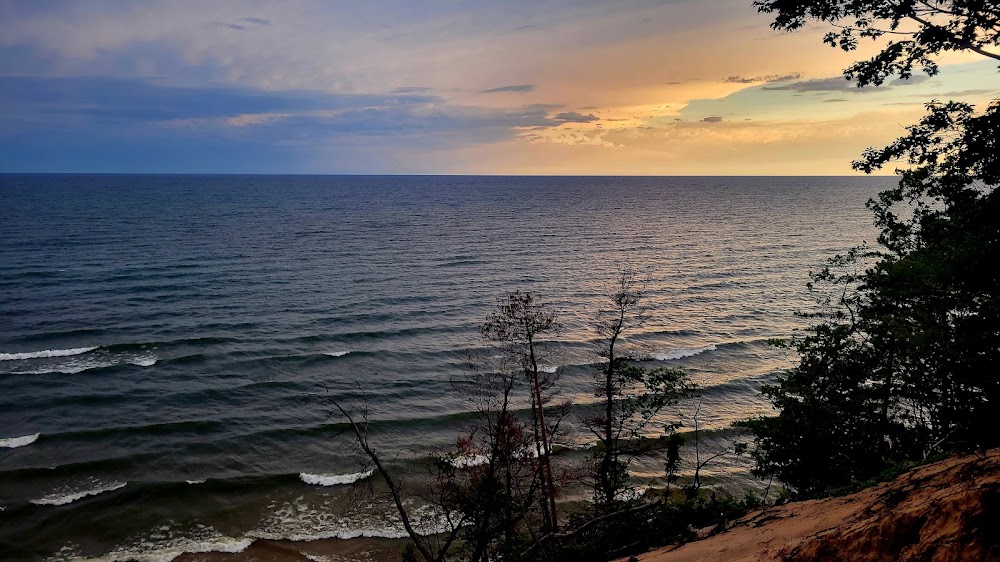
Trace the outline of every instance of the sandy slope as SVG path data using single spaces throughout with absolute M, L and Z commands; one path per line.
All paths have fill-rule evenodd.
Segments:
M 721 534 L 676 548 L 661 549 L 638 557 L 644 562 L 731 561 L 918 561 L 1000 561 L 1000 448 L 983 454 L 952 458 L 912 470 L 887 483 L 844 497 L 791 503 L 752 514 Z

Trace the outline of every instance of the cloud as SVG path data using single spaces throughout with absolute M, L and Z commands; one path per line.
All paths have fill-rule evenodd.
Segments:
M 484 90 L 480 93 L 491 93 L 514 92 L 526 93 L 534 91 L 535 86 L 530 84 L 525 84 L 521 85 L 510 85 Z
M 570 112 L 559 119 L 551 116 L 560 106 L 543 103 L 504 108 L 464 105 L 424 93 L 368 95 L 307 91 L 279 92 L 243 87 L 177 87 L 156 80 L 97 77 L 44 78 L 0 76 L 0 154 L 0 169 L 22 169 L 26 166 L 42 166 L 46 158 L 62 161 L 77 170 L 162 170 L 151 161 L 159 158 L 154 147 L 162 145 L 178 170 L 191 170 L 192 162 L 202 162 L 208 154 L 220 157 L 220 169 L 253 171 L 265 163 L 273 170 L 295 169 L 293 160 L 313 157 L 317 162 L 325 161 L 316 154 L 337 146 L 339 164 L 325 163 L 327 171 L 359 170 L 358 166 L 371 161 L 368 171 L 384 169 L 385 158 L 395 153 L 414 155 L 437 150 L 516 140 L 527 132 L 554 129 L 573 119 L 584 123 L 597 117 Z M 240 166 L 236 153 L 258 154 L 271 146 L 274 156 Z M 80 149 L 88 141 L 106 148 L 103 157 Z M 126 154 L 135 159 L 140 147 L 150 153 L 133 162 L 124 160 Z M 75 156 L 86 152 L 94 161 L 86 164 Z
M 723 118 L 719 116 L 709 116 L 707 117 L 706 117 L 701 120 L 702 122 L 711 123 L 715 123 L 722 122 Z
M 599 120 L 601 119 L 592 114 L 585 115 L 574 111 L 555 114 L 554 118 L 559 121 L 575 123 L 587 123 Z
M 506 173 L 510 162 L 518 162 L 517 173 L 572 174 L 620 174 L 622 169 L 634 174 L 679 175 L 743 175 L 747 174 L 782 175 L 852 174 L 849 163 L 867 145 L 882 145 L 899 135 L 899 122 L 910 122 L 916 115 L 912 112 L 879 110 L 835 119 L 756 120 L 728 119 L 720 123 L 706 123 L 699 120 L 667 123 L 655 126 L 618 127 L 605 129 L 553 129 L 537 137 L 533 143 L 508 143 L 497 146 L 478 146 L 454 155 L 455 170 L 464 173 Z M 793 155 L 777 165 L 773 158 L 775 153 Z
M 930 77 L 924 74 L 918 74 L 906 79 L 901 78 L 897 78 L 893 80 L 888 84 L 890 87 L 915 85 L 923 83 L 927 81 Z
M 242 31 L 246 31 L 250 28 L 240 23 L 234 23 L 223 21 L 215 21 L 210 24 L 216 27 L 221 27 L 233 30 Z M 252 17 L 244 17 L 239 19 L 240 22 L 246 23 L 258 26 L 267 26 L 271 24 L 270 20 L 264 18 Z
M 255 114 L 243 114 L 232 117 L 224 118 L 224 122 L 229 125 L 236 127 L 244 127 L 254 125 L 258 125 L 289 118 L 294 116 L 294 114 L 288 113 L 259 113 Z
M 772 86 L 763 86 L 762 90 L 776 91 L 813 92 L 828 92 L 835 91 L 839 92 L 852 91 L 873 91 L 858 88 L 855 82 L 847 80 L 843 77 L 832 77 L 828 78 L 814 79 Z
M 0 117 L 4 123 L 27 115 L 39 122 L 71 119 L 75 122 L 113 123 L 134 122 L 153 123 L 170 120 L 229 116 L 245 114 L 302 112 L 316 110 L 340 110 L 355 107 L 436 103 L 439 98 L 424 94 L 397 95 L 334 94 L 306 91 L 285 91 L 275 92 L 252 88 L 233 86 L 186 87 L 169 85 L 156 80 L 102 77 L 48 77 L 0 76 Z
M 723 82 L 728 83 L 748 84 L 757 83 L 765 83 L 782 82 L 800 79 L 802 74 L 798 73 L 790 73 L 792 74 L 780 75 L 769 75 L 750 77 L 746 77 L 738 75 L 730 76 L 723 80 Z
M 762 90 L 805 92 L 848 92 L 867 93 L 886 90 L 898 87 L 916 85 L 925 82 L 929 77 L 925 75 L 916 75 L 908 79 L 896 79 L 880 87 L 866 88 L 858 88 L 856 82 L 847 79 L 842 76 L 808 80 L 772 86 L 763 86 Z
M 989 94 L 1000 97 L 1000 90 L 980 89 L 970 89 L 966 90 L 944 92 L 936 95 L 942 98 L 956 97 L 979 96 Z M 919 97 L 925 97 L 922 93 Z
M 244 31 L 248 29 L 246 26 L 238 24 L 223 22 L 213 22 L 212 24 L 213 26 L 226 28 L 239 31 Z
M 816 84 L 786 88 L 785 94 L 760 90 L 808 81 L 788 69 L 807 69 L 811 77 L 834 76 L 842 66 L 836 57 L 816 56 L 814 36 L 773 34 L 773 40 L 756 41 L 767 25 L 739 0 L 712 3 L 683 0 L 638 0 L 620 5 L 594 1 L 417 4 L 403 0 L 382 0 L 354 5 L 348 10 L 320 0 L 299 0 L 279 4 L 261 0 L 150 0 L 139 4 L 108 0 L 80 2 L 0 2 L 6 25 L 0 36 L 0 76 L 63 76 L 64 82 L 0 81 L 0 152 L 19 149 L 19 138 L 37 138 L 36 169 L 47 169 L 43 155 L 59 156 L 45 146 L 66 146 L 71 137 L 81 139 L 77 147 L 109 137 L 108 153 L 125 146 L 160 147 L 174 156 L 179 169 L 192 169 L 188 162 L 206 162 L 200 170 L 211 170 L 211 156 L 254 144 L 247 159 L 294 144 L 307 156 L 329 146 L 365 146 L 377 171 L 406 171 L 398 162 L 419 162 L 425 171 L 453 171 L 452 157 L 466 146 L 487 148 L 487 143 L 521 143 L 527 135 L 579 134 L 603 125 L 608 130 L 667 123 L 676 116 L 712 135 L 745 118 L 776 121 L 856 113 L 855 104 L 820 104 L 828 98 L 845 98 L 860 105 L 943 87 L 938 80 L 907 90 L 887 82 L 890 96 L 853 96 L 853 85 L 838 78 L 830 95 L 814 95 Z M 977 74 L 948 84 L 952 91 L 993 86 L 995 65 L 986 64 Z M 340 152 L 350 165 L 341 169 L 334 155 L 325 171 L 341 171 L 365 160 L 359 149 Z M 212 150 L 189 154 L 187 147 L 213 144 Z M 688 51 L 692 56 L 663 59 L 663 53 Z M 564 102 L 560 107 L 526 105 L 549 100 Z M 724 122 L 702 121 L 706 116 L 726 116 Z M 770 162 L 786 161 L 787 155 L 775 153 Z M 512 171 L 523 163 L 505 160 Z M 645 18 L 654 25 L 636 25 Z
M 426 93 L 434 89 L 429 87 L 407 86 L 402 87 L 398 87 L 392 90 L 392 93 L 397 94 Z

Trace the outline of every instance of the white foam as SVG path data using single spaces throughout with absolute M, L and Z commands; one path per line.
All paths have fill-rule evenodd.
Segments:
M 540 366 L 539 369 L 540 372 L 549 373 L 555 373 L 557 372 L 559 367 L 557 366 Z
M 447 458 L 448 462 L 453 466 L 457 468 L 466 468 L 484 465 L 489 462 L 489 459 L 486 455 L 478 454 L 476 455 L 464 455 Z
M 634 501 L 642 498 L 649 489 L 649 486 L 639 486 L 637 487 L 619 491 L 619 492 L 615 498 L 621 501 Z
M 25 375 L 36 375 L 56 373 L 65 374 L 77 374 L 89 370 L 110 367 L 124 363 L 144 367 L 148 367 L 156 364 L 158 357 L 151 351 L 138 354 L 124 354 L 116 356 L 101 355 L 70 359 L 64 362 L 39 366 L 32 369 L 14 371 L 10 374 Z
M 220 534 L 212 528 L 199 526 L 190 536 L 178 536 L 168 527 L 157 529 L 139 543 L 117 549 L 97 559 L 87 559 L 96 562 L 169 562 L 184 554 L 197 554 L 213 552 L 228 553 L 241 553 L 253 543 L 254 539 L 246 537 L 236 538 Z
M 92 489 L 70 493 L 56 493 L 47 495 L 40 499 L 30 500 L 31 503 L 38 505 L 64 505 L 89 496 L 96 495 L 125 487 L 128 482 L 112 482 L 112 483 L 100 486 Z
M 207 482 L 207 479 L 201 479 L 197 480 L 186 480 L 186 483 L 192 485 L 196 485 L 201 484 Z
M 129 362 L 134 365 L 144 367 L 148 367 L 156 364 L 157 360 L 157 355 L 149 353 L 149 354 L 133 357 Z
M 344 485 L 354 483 L 367 478 L 373 474 L 373 470 L 369 470 L 364 472 L 345 474 L 320 474 L 300 473 L 300 479 L 307 484 L 325 486 Z
M 489 457 L 482 454 L 466 455 L 448 456 L 443 459 L 456 468 L 467 468 L 484 465 L 489 463 Z M 532 458 L 537 457 L 537 452 L 532 449 L 522 449 L 516 454 L 521 458 Z
M 0 439 L 0 448 L 16 448 L 32 444 L 40 437 L 40 433 L 18 437 Z
M 694 356 L 709 351 L 713 351 L 717 349 L 716 345 L 710 344 L 711 345 L 694 348 L 677 348 L 658 353 L 654 353 L 652 356 L 655 360 L 664 361 L 669 361 Z
M 286 540 L 300 542 L 329 539 L 380 538 L 392 539 L 407 538 L 407 533 L 395 512 L 389 505 L 382 506 L 393 511 L 389 513 L 373 513 L 366 515 L 337 513 L 343 510 L 330 503 L 311 505 L 300 498 L 293 503 L 286 503 L 269 516 L 256 530 L 246 533 L 248 537 L 267 540 Z M 404 500 L 410 510 L 411 523 L 418 534 L 428 536 L 448 531 L 450 527 L 447 518 L 429 506 L 422 506 L 414 509 L 411 500 Z
M 323 352 L 323 354 L 332 357 L 342 357 L 352 352 L 348 350 L 346 351 L 339 351 Z
M 95 347 L 90 347 L 50 350 L 45 350 L 33 352 L 15 353 L 0 353 L 0 361 L 21 360 L 44 358 L 63 357 L 78 355 L 86 353 L 97 349 L 96 345 Z
M 302 552 L 299 553 L 309 560 L 313 562 L 333 562 L 334 559 L 318 555 Z

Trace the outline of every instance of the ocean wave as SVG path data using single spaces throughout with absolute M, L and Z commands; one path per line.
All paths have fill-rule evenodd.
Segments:
M 224 420 L 202 419 L 193 419 L 144 424 L 140 425 L 116 425 L 92 429 L 78 430 L 47 434 L 47 439 L 60 440 L 66 439 L 79 440 L 96 440 L 118 435 L 164 435 L 184 432 L 191 433 L 207 433 L 217 431 L 224 426 Z
M 638 487 L 622 490 L 616 495 L 616 499 L 620 501 L 629 502 L 635 501 L 642 498 L 650 488 L 649 486 L 636 486 Z M 591 502 L 593 501 L 591 497 Z
M 540 372 L 549 373 L 555 373 L 559 370 L 559 366 L 539 366 L 539 370 Z
M 207 482 L 207 479 L 198 479 L 194 480 L 186 480 L 185 482 L 190 485 L 195 485 L 202 484 Z
M 40 433 L 12 438 L 6 438 L 0 439 L 0 448 L 16 448 L 32 444 L 40 437 Z
M 65 357 L 79 355 L 98 349 L 98 346 L 86 347 L 65 349 L 45 350 L 32 352 L 14 353 L 0 353 L 0 361 L 10 361 L 48 358 Z
M 665 351 L 654 353 L 650 356 L 654 359 L 660 361 L 666 361 L 675 360 L 683 358 L 695 356 L 709 351 L 713 351 L 717 349 L 716 344 L 709 344 L 711 345 L 693 348 L 679 348 L 669 349 Z
M 330 504 L 311 505 L 299 499 L 292 503 L 287 502 L 273 513 L 256 529 L 247 533 L 247 537 L 266 540 L 284 540 L 302 542 L 330 539 L 380 538 L 391 539 L 407 538 L 408 534 L 392 508 L 388 515 L 384 512 L 346 516 Z M 448 520 L 433 508 L 427 505 L 414 508 L 411 500 L 404 500 L 410 510 L 411 523 L 418 534 L 429 536 L 449 530 Z
M 169 562 L 185 554 L 201 554 L 213 552 L 233 554 L 242 552 L 252 544 L 255 539 L 247 537 L 236 538 L 221 534 L 210 527 L 199 527 L 187 536 L 177 536 L 167 527 L 158 529 L 138 543 L 120 548 L 96 559 L 86 558 L 95 562 Z
M 300 473 L 300 479 L 307 484 L 323 486 L 328 486 L 352 484 L 361 480 L 368 478 L 373 474 L 373 470 L 369 470 L 364 472 L 345 474 L 320 474 Z
M 332 357 L 341 357 L 349 354 L 353 352 L 349 350 L 346 351 L 339 351 L 323 352 L 323 356 L 324 355 Z
M 457 468 L 466 468 L 488 464 L 489 458 L 485 455 L 479 454 L 477 455 L 465 455 L 450 457 L 447 459 L 448 463 Z
M 155 365 L 158 359 L 157 354 L 150 352 L 134 354 L 109 355 L 103 354 L 91 357 L 72 359 L 66 362 L 47 364 L 30 369 L 12 371 L 8 374 L 19 375 L 38 375 L 58 373 L 63 374 L 76 374 L 90 370 L 107 368 L 125 364 L 129 364 L 141 367 L 149 367 Z
M 60 492 L 47 495 L 39 499 L 30 500 L 31 503 L 38 505 L 64 505 L 86 497 L 116 490 L 126 486 L 128 482 L 119 482 L 115 481 L 98 487 L 70 493 Z
M 449 455 L 443 459 L 456 468 L 467 468 L 484 465 L 489 463 L 489 457 L 482 454 L 476 454 L 474 455 Z M 537 451 L 530 449 L 522 449 L 516 454 L 522 458 L 532 458 L 537 457 Z
M 148 367 L 156 364 L 158 358 L 155 355 L 151 354 L 149 356 L 139 357 L 134 358 L 128 361 L 130 363 L 134 365 L 144 367 Z

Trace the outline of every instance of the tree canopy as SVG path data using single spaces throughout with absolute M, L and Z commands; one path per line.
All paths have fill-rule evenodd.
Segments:
M 867 479 L 893 464 L 924 459 L 939 452 L 1000 444 L 1000 438 L 992 431 L 1000 398 L 1000 305 L 997 261 L 1000 255 L 1000 149 L 996 140 L 1000 124 L 1000 101 L 996 100 L 980 113 L 971 104 L 930 101 L 926 116 L 888 147 L 867 149 L 853 168 L 868 173 L 896 164 L 900 183 L 869 201 L 879 233 L 877 249 L 861 247 L 831 260 L 829 266 L 814 276 L 813 289 L 829 288 L 827 306 L 805 337 L 792 341 L 801 362 L 764 391 L 779 413 L 744 422 L 757 434 L 757 473 L 774 475 L 808 495 Z M 794 30 L 812 18 L 838 26 L 825 40 L 849 50 L 857 46 L 856 38 L 894 35 L 879 54 L 844 71 L 861 85 L 878 84 L 890 75 L 908 76 L 916 63 L 931 75 L 938 71 L 931 57 L 944 51 L 964 49 L 995 58 L 1000 10 L 996 2 L 944 2 L 821 0 L 807 2 L 778 0 L 755 3 L 761 11 L 776 14 L 774 28 Z M 904 30 L 907 19 L 916 25 Z
M 824 43 L 849 51 L 857 49 L 860 39 L 887 40 L 882 50 L 871 59 L 857 62 L 845 70 L 846 77 L 857 80 L 858 86 L 877 85 L 892 75 L 908 78 L 916 66 L 931 76 L 939 70 L 934 58 L 946 51 L 970 51 L 1000 61 L 1000 19 L 996 0 L 755 0 L 754 5 L 760 12 L 774 14 L 773 29 L 789 31 L 798 30 L 811 20 L 825 22 L 835 28 L 824 36 Z

